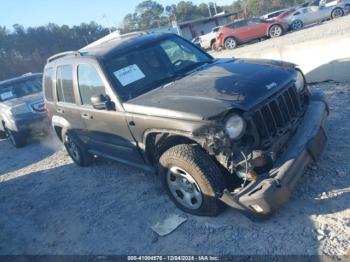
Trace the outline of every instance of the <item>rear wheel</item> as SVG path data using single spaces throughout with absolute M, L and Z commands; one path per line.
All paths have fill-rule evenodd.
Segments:
M 197 146 L 184 144 L 177 145 L 167 150 L 160 158 L 160 173 L 161 179 L 167 193 L 176 206 L 185 212 L 196 215 L 207 216 L 215 216 L 223 209 L 224 205 L 218 198 L 219 193 L 223 190 L 223 177 L 220 170 L 216 164 L 207 153 Z
M 237 47 L 237 42 L 233 37 L 229 37 L 224 41 L 224 45 L 226 49 L 230 49 L 231 50 Z
M 211 50 L 214 51 L 218 51 L 218 48 L 215 41 L 214 40 L 211 44 Z
M 283 33 L 283 28 L 279 25 L 273 25 L 269 30 L 269 36 L 272 38 L 278 37 L 282 35 Z
M 88 153 L 88 152 L 82 144 L 78 140 L 74 135 L 69 132 L 66 132 L 63 136 L 63 143 L 68 153 L 72 159 L 77 165 L 82 166 L 87 166 L 91 164 L 93 159 L 91 154 Z
M 4 131 L 0 131 L 0 139 L 6 139 L 7 137 L 6 132 Z
M 295 31 L 299 30 L 303 28 L 303 22 L 300 20 L 296 20 L 291 24 L 291 28 L 294 32 Z
M 342 17 L 344 15 L 344 11 L 343 9 L 338 7 L 339 8 L 335 8 L 332 12 L 331 15 L 332 19 L 339 18 L 337 17 Z

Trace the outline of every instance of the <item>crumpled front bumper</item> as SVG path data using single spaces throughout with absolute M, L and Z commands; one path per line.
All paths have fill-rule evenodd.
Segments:
M 288 201 L 295 186 L 310 162 L 317 160 L 321 154 L 325 146 L 327 138 L 324 127 L 328 114 L 328 106 L 324 98 L 322 93 L 314 93 L 311 97 L 311 99 L 304 117 L 297 131 L 289 143 L 289 146 L 281 156 L 267 175 L 258 179 L 245 188 L 240 193 L 235 194 L 225 190 L 220 199 L 229 206 L 240 209 L 244 213 L 252 217 L 267 217 Z

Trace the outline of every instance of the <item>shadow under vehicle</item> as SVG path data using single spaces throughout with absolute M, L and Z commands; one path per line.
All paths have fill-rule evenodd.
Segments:
M 318 159 L 326 142 L 326 135 L 323 127 L 327 118 L 328 108 L 322 93 L 315 93 L 310 90 L 300 69 L 295 64 L 268 60 L 228 59 L 215 59 L 183 38 L 172 34 L 141 34 L 125 37 L 119 37 L 72 52 L 58 54 L 48 59 L 44 72 L 44 86 L 45 102 L 55 131 L 65 146 L 69 154 L 78 165 L 87 166 L 92 163 L 94 155 L 112 159 L 150 171 L 157 171 L 169 197 L 180 209 L 191 214 L 212 216 L 218 214 L 226 204 L 254 218 L 265 218 L 287 201 L 298 180 L 309 163 Z

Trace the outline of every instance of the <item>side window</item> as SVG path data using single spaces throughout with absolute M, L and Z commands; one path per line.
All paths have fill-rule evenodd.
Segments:
M 57 90 L 57 95 L 58 101 L 62 102 L 71 103 L 75 103 L 75 100 L 73 88 L 73 83 L 72 78 L 73 74 L 72 70 L 72 66 L 68 65 L 64 66 L 61 66 L 57 67 L 57 82 L 56 86 Z
M 47 68 L 44 73 L 44 93 L 46 100 L 51 101 L 53 101 L 53 76 L 54 70 L 51 68 Z
M 105 95 L 105 88 L 103 83 L 98 73 L 93 65 L 85 64 L 82 64 L 78 65 L 78 85 L 82 104 L 85 105 L 91 105 L 91 96 L 95 95 L 99 95 L 101 94 Z

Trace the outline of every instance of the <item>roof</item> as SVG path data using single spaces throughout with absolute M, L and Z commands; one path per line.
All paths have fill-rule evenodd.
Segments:
M 43 73 L 29 73 L 13 78 L 1 81 L 0 80 L 0 85 L 7 84 L 14 82 L 17 82 L 22 81 L 26 79 L 30 79 L 31 78 L 40 76 L 41 78 L 42 74 Z
M 96 57 L 100 59 L 105 59 L 117 53 L 122 53 L 141 45 L 149 43 L 174 35 L 169 33 L 154 33 L 150 34 L 146 33 L 141 33 L 143 34 L 130 35 L 127 37 L 117 35 L 106 37 L 84 47 L 78 51 L 74 51 L 57 54 L 47 60 L 52 63 L 52 61 L 70 57 L 74 56 L 89 57 Z
M 213 20 L 217 18 L 223 18 L 239 14 L 236 12 L 231 12 L 233 13 L 221 14 L 209 17 L 201 18 L 187 21 L 179 23 L 179 26 L 182 27 L 187 26 L 187 25 L 196 23 L 205 22 Z

